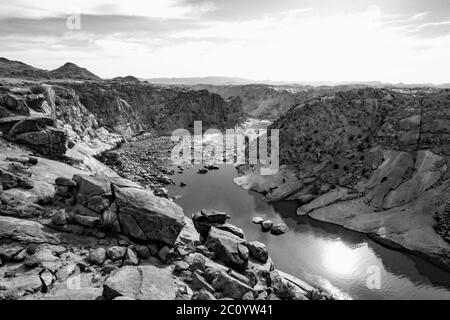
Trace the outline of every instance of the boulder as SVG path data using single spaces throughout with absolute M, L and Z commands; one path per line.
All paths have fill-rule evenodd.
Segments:
M 226 265 L 232 268 L 239 270 L 245 270 L 247 266 L 248 262 L 248 249 L 244 246 L 245 240 L 235 235 L 225 231 L 212 227 L 209 233 L 207 238 L 206 245 L 210 250 L 214 252 L 214 258 L 221 261 Z
M 251 257 L 263 263 L 266 263 L 269 257 L 267 248 L 266 247 L 263 243 L 257 241 L 253 241 L 246 244 L 247 248 L 249 249 L 249 253 Z
M 137 255 L 135 251 L 130 248 L 129 247 L 126 251 L 126 253 L 124 259 L 124 265 L 132 265 L 134 266 L 139 264 L 139 260 Z
M 112 195 L 110 182 L 108 178 L 103 176 L 94 176 L 77 174 L 73 176 L 72 180 L 77 183 L 77 193 L 76 197 L 78 202 L 83 205 L 86 205 L 90 199 L 94 196 L 107 197 Z
M 118 246 L 112 246 L 114 247 L 110 247 L 107 251 L 107 257 L 113 261 L 122 260 L 124 257 L 127 251 L 127 249 L 126 247 Z
M 144 259 L 146 259 L 150 257 L 151 255 L 149 248 L 146 246 L 141 245 L 137 245 L 135 248 L 137 254 L 139 258 Z
M 174 271 L 176 272 L 180 272 L 184 271 L 189 270 L 189 266 L 190 267 L 188 263 L 184 261 L 175 261 L 174 264 Z
M 175 300 L 175 287 L 174 280 L 167 269 L 161 269 L 148 265 L 146 266 L 126 266 L 112 272 L 104 284 L 103 297 L 109 300 L 111 300 L 119 296 L 124 296 L 139 300 Z
M 274 235 L 280 235 L 288 232 L 289 230 L 288 226 L 286 224 L 282 223 L 278 223 L 272 227 L 271 232 Z
M 223 224 L 214 226 L 218 229 L 229 232 L 239 237 L 244 239 L 245 237 L 244 233 L 242 229 L 238 227 L 228 223 Z
M 203 209 L 201 210 L 201 214 L 206 220 L 206 222 L 213 223 L 224 224 L 230 217 L 227 213 L 221 212 L 214 210 L 209 210 Z
M 104 210 L 108 208 L 110 204 L 108 200 L 100 196 L 96 195 L 90 198 L 86 206 L 93 211 L 98 213 L 101 214 Z
M 67 224 L 68 217 L 65 211 L 66 210 L 56 210 L 52 216 L 51 219 L 52 223 L 56 225 L 63 226 Z
M 273 226 L 273 221 L 269 220 L 266 220 L 261 223 L 261 227 L 263 231 L 269 231 Z
M 212 274 L 208 277 L 211 281 L 211 286 L 217 291 L 221 292 L 224 297 L 235 299 L 242 299 L 245 294 L 249 292 L 253 292 L 252 288 L 246 284 L 231 276 L 222 271 L 217 271 Z
M 264 219 L 260 217 L 254 217 L 252 220 L 253 223 L 256 224 L 262 224 L 263 221 L 264 223 Z
M 98 248 L 91 251 L 88 258 L 89 262 L 90 262 L 97 265 L 102 265 L 106 260 L 106 250 L 103 248 Z
M 169 200 L 154 196 L 152 193 L 145 190 L 133 188 L 115 188 L 115 192 L 118 217 L 121 223 L 123 233 L 133 237 L 145 235 L 146 240 L 153 240 L 163 242 L 169 245 L 173 245 L 185 224 L 183 211 L 181 207 Z M 123 219 L 128 216 L 133 219 Z M 131 233 L 137 231 L 137 233 Z

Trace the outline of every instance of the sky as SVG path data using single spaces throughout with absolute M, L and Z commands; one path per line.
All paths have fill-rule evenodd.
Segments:
M 0 0 L 0 56 L 21 61 L 43 69 L 54 69 L 69 61 L 86 68 L 103 78 L 132 75 L 142 78 L 224 76 L 261 80 L 314 82 L 319 81 L 343 82 L 354 81 L 378 81 L 394 83 L 450 83 L 450 0 L 170 0 L 136 0 L 116 1 L 90 0 L 43 0 L 39 1 L 23 0 Z

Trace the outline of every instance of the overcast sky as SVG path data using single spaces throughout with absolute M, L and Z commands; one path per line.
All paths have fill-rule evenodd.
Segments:
M 373 81 L 416 83 L 421 82 L 441 83 L 450 81 L 450 0 L 157 0 L 104 1 L 100 0 L 45 0 L 41 1 L 21 0 L 0 0 L 0 56 L 25 62 L 44 69 L 52 69 L 70 61 L 87 68 L 103 78 L 129 74 L 142 77 L 234 76 L 260 80 L 313 81 Z M 80 13 L 81 29 L 70 30 L 67 26 L 67 19 L 74 13 Z

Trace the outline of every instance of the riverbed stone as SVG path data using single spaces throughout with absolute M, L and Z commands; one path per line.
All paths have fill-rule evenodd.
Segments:
M 289 230 L 288 226 L 286 224 L 282 223 L 278 223 L 272 227 L 271 232 L 274 235 L 281 235 L 288 232 Z
M 269 220 L 266 220 L 262 222 L 261 225 L 263 231 L 269 231 L 273 226 L 273 221 Z
M 263 221 L 264 223 L 264 219 L 260 217 L 254 217 L 252 220 L 253 223 L 256 224 L 262 224 Z

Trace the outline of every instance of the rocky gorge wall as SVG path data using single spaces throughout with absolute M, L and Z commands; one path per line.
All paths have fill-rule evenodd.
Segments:
M 367 233 L 385 244 L 414 252 L 445 268 L 450 269 L 450 235 L 448 209 L 446 205 L 449 196 L 450 176 L 450 90 L 425 89 L 397 90 L 366 88 L 333 93 L 313 99 L 291 108 L 286 114 L 272 124 L 271 128 L 280 129 L 280 157 L 281 169 L 277 175 L 270 177 L 258 177 L 253 168 L 244 167 L 240 169 L 246 176 L 237 179 L 238 184 L 266 193 L 266 200 L 293 199 L 300 201 L 299 215 L 307 214 L 317 219 L 342 225 L 351 229 Z
M 111 82 L 79 83 L 69 83 L 63 84 L 74 90 L 80 101 L 89 111 L 95 115 L 101 124 L 126 136 L 145 131 L 168 132 L 180 128 L 188 129 L 193 128 L 194 121 L 203 121 L 203 128 L 214 127 L 221 128 L 232 128 L 243 120 L 243 113 L 240 99 L 236 98 L 225 100 L 218 95 L 207 91 L 179 90 L 154 86 L 146 83 L 127 83 L 112 81 Z

